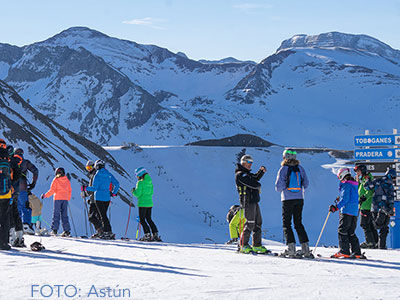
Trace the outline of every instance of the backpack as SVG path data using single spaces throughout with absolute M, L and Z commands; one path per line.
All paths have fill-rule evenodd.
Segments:
M 9 160 L 4 158 L 0 158 L 0 196 L 4 196 L 10 193 L 11 192 L 11 188 L 12 172 L 10 168 L 10 165 Z
M 287 189 L 292 192 L 300 192 L 302 189 L 302 180 L 300 170 L 298 166 L 298 165 L 294 166 L 288 166 L 288 168 L 286 184 Z
M 233 205 L 228 212 L 227 216 L 226 217 L 227 222 L 230 223 L 230 222 L 236 214 L 239 211 L 240 207 L 239 205 Z

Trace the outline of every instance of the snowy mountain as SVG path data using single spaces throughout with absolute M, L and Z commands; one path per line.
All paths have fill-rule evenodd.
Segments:
M 373 38 L 365 35 L 355 35 L 333 32 L 315 36 L 297 35 L 283 42 L 276 52 L 257 64 L 249 62 L 213 63 L 202 63 L 154 45 L 141 45 L 133 42 L 110 37 L 100 32 L 83 27 L 73 27 L 44 41 L 22 47 L 0 44 L 0 77 L 13 87 L 39 111 L 81 135 L 103 144 L 119 144 L 124 141 L 146 144 L 184 144 L 198 140 L 228 137 L 239 133 L 255 135 L 276 144 L 309 147 L 315 146 L 348 148 L 352 146 L 352 139 L 342 139 L 342 135 L 354 135 L 362 133 L 366 128 L 388 133 L 395 126 L 400 104 L 400 52 Z
M 234 63 L 244 63 L 257 64 L 254 62 L 249 60 L 247 61 L 242 61 L 237 59 L 233 57 L 228 57 L 218 60 L 212 60 L 200 59 L 199 62 L 207 64 L 217 64 Z

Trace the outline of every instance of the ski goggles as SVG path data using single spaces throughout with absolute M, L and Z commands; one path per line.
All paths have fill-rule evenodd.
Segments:
M 248 160 L 246 160 L 247 163 L 252 164 L 253 162 L 254 161 Z
M 290 150 L 286 150 L 286 153 L 294 155 L 297 155 L 297 152 L 295 151 Z
M 84 168 L 87 168 L 85 169 L 89 171 L 93 170 L 93 166 L 89 165 L 88 165 Z

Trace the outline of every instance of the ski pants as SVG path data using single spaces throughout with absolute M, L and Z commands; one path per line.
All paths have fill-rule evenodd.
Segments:
M 282 214 L 283 230 L 285 238 L 287 244 L 294 243 L 296 242 L 292 228 L 292 219 L 293 217 L 294 226 L 298 236 L 300 243 L 305 243 L 309 241 L 308 236 L 302 223 L 302 212 L 304 203 L 304 199 L 296 199 L 292 200 L 286 200 L 282 201 Z
M 69 222 L 68 213 L 68 209 L 69 201 L 65 200 L 54 200 L 53 215 L 51 229 L 54 230 L 58 231 L 58 229 L 60 224 L 60 220 L 61 218 L 62 226 L 64 231 L 71 231 L 71 228 Z
M 9 209 L 10 211 L 10 199 L 0 199 L 0 246 L 5 246 L 9 241 L 9 230 L 10 226 L 9 222 L 10 214 Z
M 386 242 L 389 229 L 388 225 L 390 221 L 390 217 L 384 213 L 382 209 L 381 209 L 377 212 L 372 212 L 374 225 L 377 230 L 379 230 L 378 243 L 378 247 L 381 249 L 386 249 Z
M 95 201 L 95 205 L 97 206 L 99 214 L 100 214 L 101 221 L 102 227 L 104 232 L 110 232 L 112 231 L 110 223 L 108 218 L 107 215 L 108 208 L 110 204 L 110 201 Z
M 13 198 L 12 203 L 10 209 L 10 228 L 15 228 L 15 231 L 19 231 L 23 230 L 23 226 L 22 222 L 18 209 L 18 204 L 16 198 Z
M 248 245 L 250 238 L 251 233 L 253 232 L 253 247 L 259 247 L 262 245 L 261 238 L 261 234 L 262 218 L 260 208 L 258 203 L 247 203 L 244 208 L 244 215 L 246 219 L 245 225 L 243 233 L 243 238 L 242 245 Z
M 19 191 L 18 202 L 18 209 L 21 217 L 24 224 L 31 224 L 31 210 L 29 207 L 28 192 L 26 191 Z
M 229 225 L 230 238 L 232 239 L 237 238 L 240 236 L 243 230 L 246 220 L 244 216 L 244 210 L 242 209 L 240 209 L 234 216 L 230 222 Z
M 356 228 L 357 224 L 357 216 L 354 216 L 340 213 L 339 222 L 338 232 L 339 246 L 339 251 L 343 254 L 351 255 L 349 254 L 354 253 L 357 255 L 361 255 L 361 250 L 358 238 L 355 233 Z M 349 251 L 351 246 L 351 252 Z
M 141 224 L 143 228 L 144 233 L 146 234 L 150 233 L 150 229 L 153 234 L 158 233 L 158 230 L 156 226 L 151 217 L 152 207 L 139 207 L 139 219 Z
M 370 210 L 361 210 L 360 213 L 360 225 L 362 228 L 364 232 L 365 238 L 366 243 L 370 244 L 374 244 L 374 245 L 378 243 L 378 234 L 376 228 L 374 227 L 373 218 L 372 214 Z
M 101 217 L 99 210 L 95 202 L 90 202 L 89 207 L 89 220 L 93 225 L 97 233 L 101 233 L 104 231 Z

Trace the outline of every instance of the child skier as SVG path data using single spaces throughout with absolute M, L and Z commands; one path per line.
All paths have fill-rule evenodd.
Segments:
M 360 211 L 360 225 L 363 229 L 365 238 L 365 242 L 361 243 L 360 248 L 376 248 L 378 241 L 378 235 L 373 223 L 373 219 L 371 211 L 372 199 L 374 194 L 373 190 L 367 190 L 364 186 L 367 181 L 373 180 L 373 176 L 367 169 L 366 165 L 360 164 L 355 167 L 354 169 L 357 175 L 356 179 L 358 183 L 359 207 Z
M 282 216 L 283 230 L 288 248 L 280 255 L 287 257 L 296 258 L 296 257 L 300 258 L 303 256 L 307 258 L 314 258 L 314 257 L 310 250 L 308 236 L 302 223 L 302 214 L 304 202 L 304 190 L 309 186 L 309 181 L 306 172 L 297 159 L 297 152 L 291 149 L 285 149 L 283 153 L 283 160 L 281 163 L 281 167 L 278 172 L 275 185 L 275 190 L 281 193 L 282 209 Z M 296 249 L 295 238 L 293 232 L 291 223 L 292 217 L 294 222 L 294 226 L 301 244 L 301 252 L 297 254 Z
M 338 172 L 337 176 L 340 181 L 339 187 L 340 195 L 337 199 L 337 203 L 330 206 L 329 210 L 333 213 L 340 209 L 338 233 L 339 245 L 339 252 L 331 256 L 333 258 L 366 258 L 361 254 L 361 250 L 358 238 L 355 232 L 357 224 L 358 206 L 358 184 L 351 175 L 351 172 L 349 168 L 341 168 Z
M 28 193 L 29 205 L 32 211 L 32 224 L 35 224 L 35 234 L 38 235 L 44 235 L 48 234 L 46 229 L 41 227 L 42 217 L 42 210 L 43 204 L 39 198 L 34 194 L 31 192 Z
M 228 212 L 227 217 L 227 221 L 229 224 L 230 240 L 225 244 L 235 244 L 238 242 L 238 238 L 241 234 L 243 231 L 246 220 L 244 216 L 244 210 L 238 205 L 233 205 Z
M 145 168 L 140 167 L 135 170 L 135 174 L 138 180 L 136 186 L 137 187 L 132 188 L 132 195 L 138 198 L 138 204 L 140 224 L 142 225 L 145 234 L 139 241 L 161 241 L 157 228 L 151 217 L 151 215 L 153 204 L 152 195 L 153 197 L 153 186 L 152 181 L 150 176 L 147 172 Z M 152 236 L 150 230 L 151 228 Z
M 389 230 L 388 224 L 390 220 L 390 216 L 394 215 L 394 191 L 393 180 L 396 176 L 396 171 L 393 169 L 388 169 L 384 176 L 381 178 L 368 181 L 364 185 L 365 189 L 370 191 L 374 191 L 374 194 L 372 202 L 372 213 L 374 225 L 379 232 L 378 245 L 379 249 L 387 249 L 386 245 L 386 241 Z
M 41 195 L 41 199 L 47 198 L 54 195 L 54 199 L 53 216 L 51 228 L 52 230 L 51 234 L 56 236 L 58 230 L 61 218 L 63 229 L 61 236 L 66 237 L 70 237 L 70 226 L 68 216 L 68 207 L 69 201 L 71 197 L 71 187 L 70 182 L 66 176 L 64 168 L 60 167 L 55 170 L 55 177 L 51 184 L 50 190 L 46 193 Z

